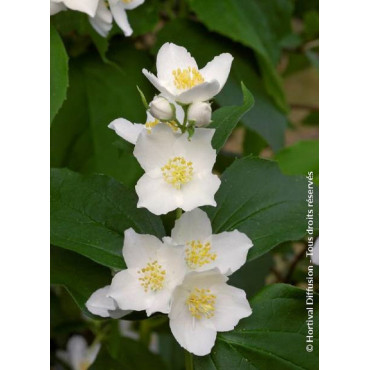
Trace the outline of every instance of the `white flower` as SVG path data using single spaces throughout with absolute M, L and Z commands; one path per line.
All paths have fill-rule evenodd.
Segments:
M 228 53 L 224 53 L 216 57 L 203 68 L 199 70 L 196 62 L 189 52 L 184 48 L 171 43 L 165 43 L 158 52 L 157 59 L 157 77 L 143 68 L 143 73 L 158 90 L 166 97 L 181 103 L 188 104 L 198 101 L 205 101 L 209 100 L 221 91 L 228 77 L 230 70 L 233 57 Z
M 312 262 L 313 263 L 316 265 L 319 265 L 319 237 L 316 238 L 318 239 L 316 239 L 313 247 Z
M 99 351 L 101 346 L 99 342 L 90 347 L 89 348 L 86 341 L 83 336 L 75 335 L 70 338 L 67 344 L 67 351 L 58 351 L 56 356 L 71 366 L 72 370 L 84 370 L 88 369 L 95 360 Z
M 169 313 L 170 298 L 175 287 L 182 282 L 185 272 L 181 255 L 177 249 L 164 244 L 157 238 L 151 235 L 142 235 L 138 234 L 132 229 L 127 229 L 125 233 L 123 251 L 123 255 L 127 269 L 116 274 L 113 279 L 107 295 L 117 302 L 119 308 L 123 310 L 146 310 L 148 316 L 155 312 Z
M 134 151 L 134 155 L 146 173 L 139 180 L 135 188 L 139 198 L 138 207 L 144 207 L 156 215 L 165 214 L 179 207 L 187 211 L 203 205 L 216 205 L 214 196 L 220 185 L 220 179 L 211 173 L 216 157 L 216 153 L 211 144 L 211 140 L 215 129 L 196 129 L 190 141 L 187 134 L 176 133 L 170 128 L 163 124 L 158 124 L 152 131 L 150 135 L 141 134 L 138 139 Z
M 50 3 L 51 11 L 51 15 L 55 14 L 61 10 L 65 10 L 67 8 L 85 13 L 92 17 L 94 16 L 97 10 L 99 0 L 51 0 Z
M 175 225 L 171 232 L 171 237 L 165 237 L 164 241 L 172 245 L 181 246 L 188 271 L 203 271 L 218 268 L 222 274 L 228 276 L 240 268 L 246 261 L 248 251 L 253 245 L 252 241 L 243 233 L 236 230 L 212 235 L 212 229 L 210 220 L 205 212 L 198 208 L 183 214 L 175 223 Z
M 190 121 L 194 121 L 196 126 L 200 127 L 208 125 L 211 121 L 212 110 L 211 107 L 210 103 L 206 102 L 195 102 L 190 105 L 188 109 L 188 120 Z
M 152 129 L 160 123 L 160 121 L 152 116 L 148 111 L 147 113 L 147 119 L 145 124 L 133 123 L 124 118 L 120 118 L 116 119 L 107 126 L 112 129 L 121 137 L 132 144 L 136 144 L 137 140 L 141 132 L 151 133 Z M 179 120 L 182 120 L 184 114 L 182 110 L 179 106 L 176 106 L 176 114 Z M 177 127 L 174 122 L 166 122 L 165 124 L 171 127 L 174 132 L 179 131 Z
M 156 96 L 149 105 L 149 110 L 152 116 L 162 121 L 167 121 L 172 120 L 176 118 L 176 113 L 174 105 L 169 102 L 166 98 L 160 96 Z
M 244 291 L 226 284 L 227 278 L 216 269 L 203 272 L 192 272 L 186 275 L 183 284 L 177 287 L 174 291 L 169 316 L 171 330 L 174 336 L 180 345 L 188 351 L 196 355 L 201 356 L 209 354 L 215 342 L 216 336 L 218 331 L 222 332 L 232 330 L 242 318 L 250 316 L 252 312 Z
M 96 16 L 92 15 L 90 18 L 90 22 L 93 27 L 101 36 L 106 37 L 110 30 L 112 26 L 112 20 L 114 19 L 117 24 L 121 29 L 126 36 L 130 36 L 133 32 L 128 20 L 126 10 L 130 10 L 135 8 L 144 3 L 145 0 L 99 0 L 99 5 L 96 12 Z
M 132 311 L 128 310 L 126 311 L 119 309 L 115 301 L 111 298 L 107 296 L 110 286 L 106 286 L 99 289 L 92 294 L 86 303 L 86 306 L 90 312 L 96 315 L 103 317 L 110 317 L 116 319 L 120 318 L 132 312 Z

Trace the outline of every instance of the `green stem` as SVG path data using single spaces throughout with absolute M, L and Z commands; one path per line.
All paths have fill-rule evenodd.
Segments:
M 177 208 L 176 211 L 176 220 L 180 218 L 182 214 L 182 209 L 181 208 Z
M 140 322 L 139 330 L 140 340 L 140 342 L 146 347 L 148 347 L 150 343 L 151 331 L 150 325 L 147 320 L 144 320 Z
M 185 369 L 188 370 L 192 370 L 194 369 L 193 362 L 193 357 L 191 353 L 185 350 L 184 349 L 185 361 Z

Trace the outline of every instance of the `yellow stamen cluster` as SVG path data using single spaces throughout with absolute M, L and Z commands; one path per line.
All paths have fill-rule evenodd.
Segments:
M 153 120 L 155 121 L 150 121 L 145 123 L 145 127 L 149 133 L 150 133 L 153 128 L 158 124 L 161 122 L 157 119 Z M 177 125 L 175 121 L 174 121 L 165 122 L 165 124 L 169 126 L 175 133 L 178 129 Z
M 122 2 L 126 4 L 130 4 L 133 0 L 122 0 Z
M 138 274 L 142 276 L 139 279 L 146 293 L 148 290 L 157 291 L 163 288 L 166 272 L 159 263 L 156 259 L 155 261 L 147 263 L 146 267 L 145 267 L 140 270 L 138 270 Z
M 200 72 L 194 66 L 193 68 L 189 67 L 186 69 L 182 69 L 178 68 L 177 70 L 172 70 L 172 74 L 174 77 L 174 84 L 176 88 L 180 90 L 189 89 L 195 86 L 204 82 L 204 79 Z
M 157 119 L 153 120 L 155 121 L 150 121 L 145 123 L 145 128 L 150 132 L 152 128 L 154 128 L 160 121 Z
M 213 261 L 216 259 L 217 255 L 216 253 L 211 253 L 211 244 L 208 242 L 203 244 L 198 240 L 192 240 L 191 242 L 187 242 L 187 246 L 188 246 L 185 250 L 186 255 L 185 258 L 187 263 L 190 268 L 194 269 L 200 267 Z
M 183 185 L 187 183 L 192 180 L 193 174 L 193 169 L 192 162 L 188 161 L 182 157 L 175 157 L 170 159 L 166 165 L 161 168 L 162 174 L 165 181 L 170 184 L 177 189 L 180 189 L 182 184 Z
M 195 288 L 192 292 L 188 297 L 186 301 L 190 314 L 195 318 L 200 319 L 203 317 L 208 319 L 214 316 L 216 295 L 210 294 L 210 289 L 203 289 Z

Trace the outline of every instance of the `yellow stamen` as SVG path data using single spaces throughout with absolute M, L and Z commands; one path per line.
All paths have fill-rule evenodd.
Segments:
M 147 263 L 146 267 L 145 267 L 138 271 L 139 276 L 140 274 L 139 280 L 146 293 L 148 290 L 157 291 L 163 289 L 165 279 L 166 271 L 159 265 L 157 260 Z
M 209 263 L 213 261 L 217 258 L 217 253 L 211 253 L 211 245 L 209 242 L 205 243 L 202 243 L 198 240 L 193 240 L 186 243 L 188 247 L 187 247 L 185 251 L 186 255 L 185 258 L 187 263 L 190 268 L 195 269 Z
M 133 0 L 121 0 L 122 2 L 126 4 L 130 4 Z
M 210 294 L 210 289 L 203 289 L 195 288 L 188 297 L 186 301 L 190 314 L 195 318 L 200 319 L 203 317 L 208 319 L 214 316 L 216 295 Z
M 162 174 L 165 181 L 173 186 L 177 189 L 180 189 L 182 184 L 183 185 L 187 183 L 192 180 L 193 174 L 193 163 L 189 161 L 182 157 L 175 157 L 170 159 L 166 165 L 161 168 Z
M 177 70 L 173 70 L 172 73 L 174 77 L 174 84 L 176 88 L 180 90 L 189 89 L 195 86 L 204 82 L 204 79 L 200 72 L 194 66 L 193 68 L 189 67 L 186 69 L 182 69 L 178 68 Z
M 147 129 L 148 133 L 151 133 L 151 131 L 156 125 L 160 123 L 161 122 L 157 119 L 153 120 L 155 121 L 150 121 L 145 123 L 145 128 Z M 165 124 L 169 126 L 175 133 L 178 129 L 178 128 L 175 121 L 174 121 L 165 122 Z

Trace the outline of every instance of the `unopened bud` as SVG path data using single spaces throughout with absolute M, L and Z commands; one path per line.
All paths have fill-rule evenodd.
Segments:
M 149 110 L 152 116 L 162 121 L 168 121 L 172 120 L 176 118 L 175 108 L 173 104 L 171 104 L 168 100 L 163 97 L 158 96 L 153 99 L 153 100 L 149 105 Z
M 211 121 L 211 117 L 212 113 L 211 104 L 207 102 L 197 102 L 191 104 L 188 109 L 188 120 L 190 121 L 194 121 L 196 126 L 200 127 L 208 125 Z

